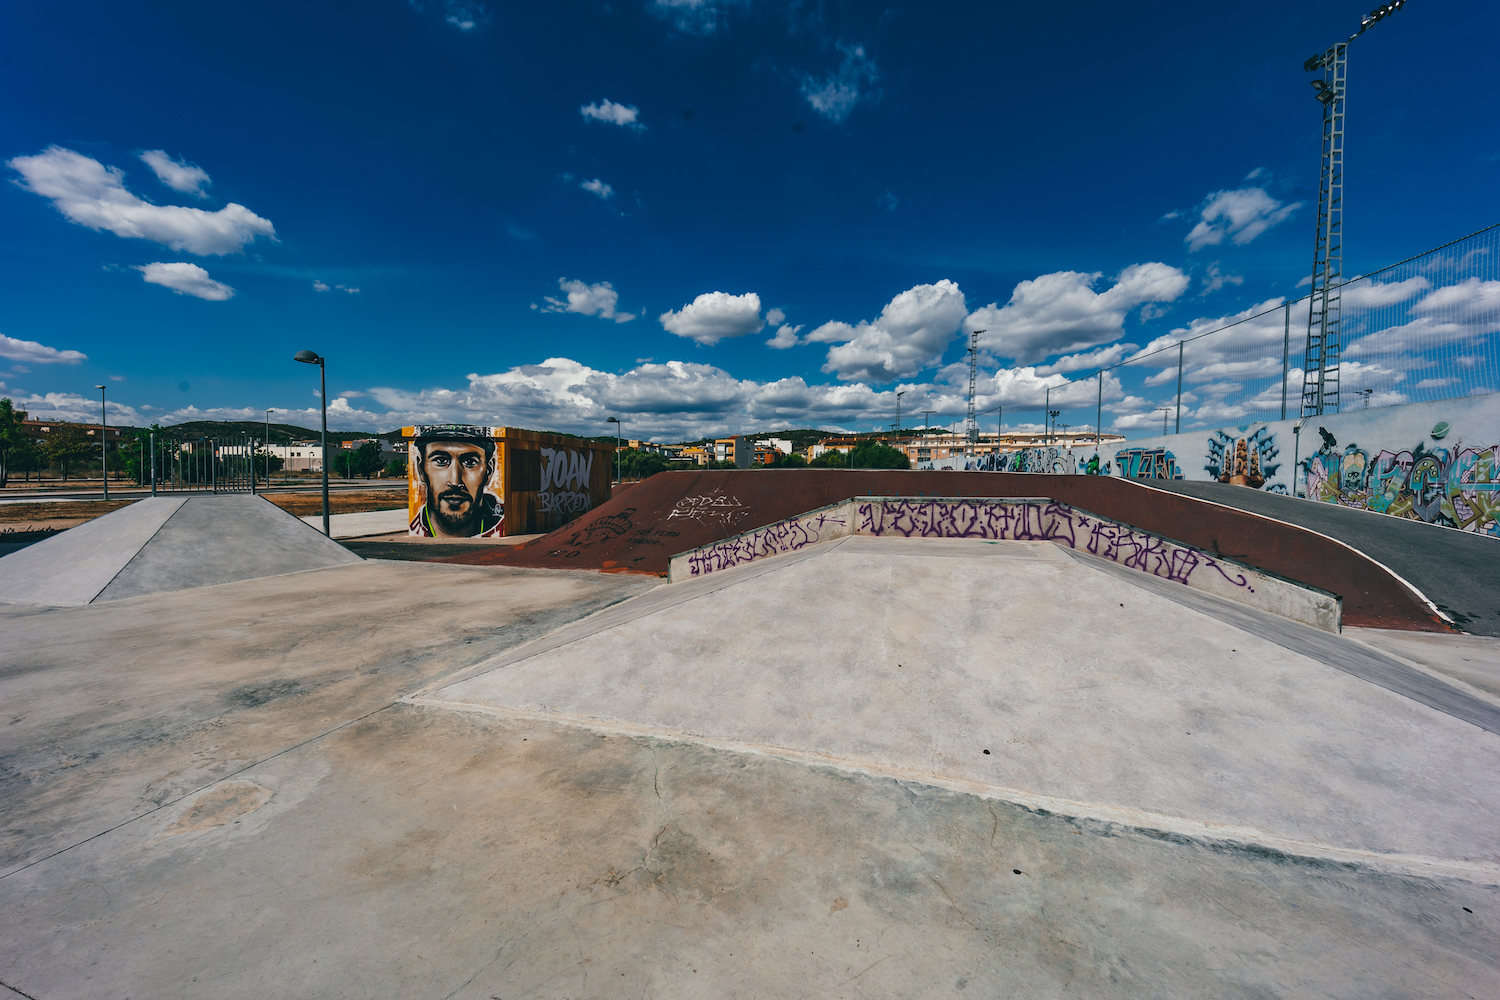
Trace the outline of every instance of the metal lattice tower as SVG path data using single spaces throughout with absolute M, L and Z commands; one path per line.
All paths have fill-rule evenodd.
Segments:
M 976 413 L 976 390 L 978 343 L 980 334 L 985 330 L 976 330 L 971 333 L 970 345 L 967 350 L 968 356 L 968 402 L 966 422 L 966 437 L 971 446 L 976 445 L 979 439 L 979 431 Z
M 1304 61 L 1304 71 L 1323 70 L 1323 77 L 1311 82 L 1323 107 L 1319 199 L 1302 396 L 1301 416 L 1311 416 L 1340 410 L 1341 304 L 1343 229 L 1344 123 L 1348 44 L 1375 24 L 1399 10 L 1406 0 L 1391 0 L 1362 17 L 1359 30 L 1355 35 Z
M 1323 78 L 1313 82 L 1323 106 L 1322 149 L 1317 223 L 1301 408 L 1303 417 L 1339 411 L 1339 366 L 1341 350 L 1340 289 L 1342 266 L 1342 207 L 1345 90 L 1348 42 L 1342 42 L 1306 62 L 1305 70 L 1323 69 Z

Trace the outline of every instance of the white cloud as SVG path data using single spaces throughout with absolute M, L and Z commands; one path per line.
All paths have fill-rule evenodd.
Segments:
M 1271 227 L 1283 221 L 1301 206 L 1300 202 L 1284 205 L 1258 186 L 1214 192 L 1210 195 L 1201 211 L 1201 220 L 1185 238 L 1192 252 L 1205 246 L 1221 244 L 1227 238 L 1237 245 L 1247 244 Z
M 872 99 L 870 88 L 880 78 L 876 66 L 867 56 L 863 47 L 839 42 L 837 47 L 843 57 L 838 69 L 821 78 L 803 74 L 801 92 L 813 109 L 834 122 L 843 122 L 860 101 Z
M 981 342 L 998 355 L 1024 364 L 1059 354 L 1084 350 L 1122 337 L 1125 317 L 1132 308 L 1148 303 L 1175 301 L 1189 285 L 1189 278 L 1179 269 L 1162 263 L 1152 262 L 1132 265 L 1120 273 L 1111 287 L 1100 293 L 1092 289 L 1102 274 L 1067 271 L 1050 273 L 1017 284 L 1008 303 L 1003 308 L 994 303 L 975 311 L 963 324 L 966 331 L 985 329 Z
M 705 36 L 713 34 L 721 27 L 726 25 L 728 12 L 733 6 L 748 5 L 749 0 L 652 0 L 647 9 L 657 16 L 670 21 L 676 29 L 687 34 Z
M 331 290 L 331 286 L 320 280 L 313 280 L 312 285 L 313 289 L 318 292 L 326 292 Z
M 226 284 L 211 279 L 208 272 L 198 265 L 185 262 L 157 262 L 133 268 L 141 271 L 146 282 L 166 287 L 178 293 L 210 301 L 226 301 L 234 296 L 235 290 Z
M 772 308 L 766 312 L 766 322 L 770 325 L 776 326 L 784 323 L 786 316 L 783 310 L 779 308 Z
M 1122 342 L 1085 353 L 1079 353 L 1061 357 L 1049 365 L 1038 366 L 1035 371 L 1040 375 L 1046 375 L 1095 369 L 1116 364 L 1129 352 L 1136 349 L 1137 345 Z
M 20 186 L 52 201 L 56 209 L 72 222 L 127 238 L 146 239 L 176 250 L 203 255 L 220 255 L 237 252 L 260 236 L 275 239 L 273 223 L 234 202 L 215 212 L 179 206 L 158 206 L 142 200 L 124 187 L 122 171 L 54 144 L 41 154 L 13 158 L 6 163 L 22 175 Z
M 765 343 L 773 349 L 787 349 L 798 344 L 798 335 L 803 325 L 781 325 L 774 336 Z
M 575 313 L 587 316 L 598 316 L 621 324 L 637 318 L 635 314 L 617 311 L 618 294 L 609 281 L 589 285 L 582 281 L 559 278 L 558 283 L 561 290 L 567 294 L 565 300 L 550 296 L 544 298 L 548 304 L 540 311 L 554 313 Z
M 702 345 L 712 345 L 724 339 L 756 333 L 766 325 L 759 316 L 761 305 L 759 296 L 753 292 L 737 295 L 716 291 L 697 296 L 693 302 L 676 311 L 668 311 L 659 317 L 662 326 L 671 333 L 691 339 Z
M 635 129 L 644 129 L 643 125 L 638 122 L 639 110 L 636 106 L 627 106 L 605 99 L 596 104 L 591 104 L 580 107 L 580 112 L 584 118 Z
M 163 150 L 149 150 L 139 154 L 139 158 L 151 168 L 161 183 L 174 190 L 201 198 L 207 197 L 207 192 L 203 189 L 212 182 L 209 176 L 201 167 L 183 160 L 174 160 Z
M 883 194 L 876 199 L 877 205 L 888 212 L 894 212 L 901 201 L 887 189 Z
M 1202 281 L 1203 288 L 1200 294 L 1205 296 L 1219 290 L 1229 283 L 1237 286 L 1242 285 L 1244 280 L 1243 276 L 1225 274 L 1221 272 L 1218 262 L 1210 264 Z
M 1408 322 L 1365 333 L 1361 325 L 1351 325 L 1350 340 L 1342 353 L 1351 357 L 1381 356 L 1390 359 L 1407 352 L 1418 352 L 1438 346 L 1477 341 L 1500 332 L 1500 281 L 1481 281 L 1475 277 L 1460 283 L 1435 289 L 1410 307 L 1411 318 Z M 1416 288 L 1415 282 L 1426 282 L 1421 277 L 1383 287 L 1390 289 L 1406 286 Z M 1378 288 L 1369 294 L 1379 295 Z
M 59 350 L 34 341 L 16 339 L 0 334 L 0 356 L 13 361 L 46 364 L 54 363 L 77 364 L 88 359 L 86 355 L 74 350 Z M 12 370 L 24 372 L 29 370 L 19 365 Z
M 808 335 L 807 341 L 837 343 L 828 352 L 822 372 L 836 374 L 841 381 L 867 380 L 879 383 L 910 377 L 937 363 L 963 321 L 967 311 L 963 294 L 957 284 L 946 278 L 934 284 L 918 285 L 895 296 L 875 321 L 862 321 L 856 326 L 837 321 L 824 324 Z
M 1428 279 L 1420 275 L 1405 280 L 1382 283 L 1377 280 L 1352 280 L 1339 290 L 1341 307 L 1347 309 L 1371 309 L 1406 302 L 1432 287 Z
M 492 16 L 488 8 L 472 0 L 442 0 L 440 7 L 445 22 L 463 32 L 468 33 L 488 24 Z M 410 0 L 411 6 L 418 11 L 425 11 L 428 5 L 426 0 Z
M 1461 380 L 1454 378 L 1434 378 L 1420 380 L 1415 384 L 1414 388 L 1418 390 L 1431 389 L 1439 389 L 1458 384 Z
M 580 182 L 579 187 L 584 190 L 596 195 L 603 200 L 607 200 L 613 196 L 614 192 L 612 186 L 596 178 Z

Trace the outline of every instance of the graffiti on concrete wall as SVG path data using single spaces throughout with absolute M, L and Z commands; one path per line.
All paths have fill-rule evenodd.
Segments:
M 1237 435 L 1218 430 L 1212 432 L 1208 441 L 1207 463 L 1205 469 L 1211 479 L 1260 489 L 1274 476 L 1281 465 L 1275 461 L 1279 454 L 1273 434 L 1268 427 L 1261 426 L 1252 433 Z M 1278 484 L 1271 487 L 1274 492 L 1286 492 L 1285 486 Z
M 858 505 L 858 533 L 880 536 L 959 538 L 1056 542 L 1124 566 L 1185 585 L 1199 569 L 1217 574 L 1225 583 L 1254 592 L 1247 577 L 1203 551 L 1082 512 L 1056 501 L 1016 502 L 937 500 L 886 500 L 863 502 Z
M 849 519 L 835 511 L 819 511 L 786 520 L 694 550 L 687 559 L 690 575 L 696 577 L 773 555 L 793 552 L 837 534 L 845 534 Z
M 1118 475 L 1127 478 L 1162 479 L 1182 479 L 1183 475 L 1177 466 L 1175 455 L 1169 450 L 1162 448 L 1134 448 L 1117 451 L 1114 462 L 1118 469 Z
M 537 497 L 538 510 L 543 513 L 559 513 L 565 516 L 576 516 L 589 510 L 591 505 L 589 490 L 593 466 L 594 452 L 589 450 L 555 449 L 541 447 L 541 483 Z
M 1322 446 L 1301 463 L 1305 474 L 1309 498 L 1473 532 L 1500 535 L 1500 468 L 1496 468 L 1500 445 L 1467 446 L 1456 441 L 1446 448 L 1439 443 L 1447 436 L 1449 425 L 1439 422 L 1431 431 L 1432 447 L 1418 440 L 1411 448 L 1398 451 L 1383 449 L 1372 455 L 1353 442 L 1340 449 L 1337 439 L 1326 427 L 1318 427 Z
M 705 526 L 711 525 L 728 528 L 750 516 L 750 509 L 735 496 L 719 493 L 687 496 L 678 500 L 667 516 L 668 521 L 679 518 L 696 521 Z

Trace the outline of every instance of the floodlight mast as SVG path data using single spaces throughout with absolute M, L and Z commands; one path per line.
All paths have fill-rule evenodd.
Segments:
M 1323 110 L 1318 212 L 1306 348 L 1305 352 L 1301 416 L 1310 416 L 1339 411 L 1339 381 L 1341 348 L 1342 200 L 1344 165 L 1344 118 L 1348 44 L 1374 24 L 1398 11 L 1406 0 L 1391 0 L 1362 17 L 1359 31 L 1320 54 L 1307 58 L 1303 68 L 1307 73 L 1322 69 L 1322 78 L 1311 82 Z
M 979 336 L 986 330 L 973 330 L 971 334 L 970 344 L 967 350 L 968 356 L 968 404 L 966 422 L 966 437 L 970 446 L 967 451 L 971 456 L 977 453 L 977 445 L 979 438 L 979 431 L 976 413 L 976 396 L 977 359 Z

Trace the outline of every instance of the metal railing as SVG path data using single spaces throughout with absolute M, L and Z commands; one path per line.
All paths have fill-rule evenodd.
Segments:
M 256 464 L 257 439 L 247 436 L 181 438 L 159 432 L 151 432 L 149 464 L 144 468 L 153 494 L 177 492 L 255 493 L 258 487 Z

